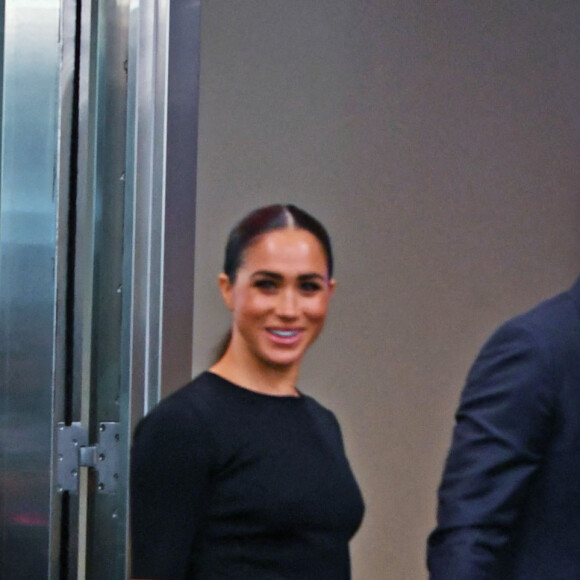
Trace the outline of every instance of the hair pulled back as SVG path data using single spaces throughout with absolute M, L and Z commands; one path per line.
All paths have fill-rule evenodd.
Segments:
M 320 243 L 324 251 L 327 263 L 328 277 L 332 278 L 333 268 L 333 258 L 330 238 L 324 226 L 315 218 L 305 211 L 293 205 L 276 204 L 259 208 L 253 211 L 241 220 L 231 231 L 226 245 L 223 271 L 232 283 L 236 280 L 237 272 L 243 261 L 244 252 L 255 242 L 260 235 L 271 231 L 288 228 L 301 229 L 309 232 L 315 236 Z

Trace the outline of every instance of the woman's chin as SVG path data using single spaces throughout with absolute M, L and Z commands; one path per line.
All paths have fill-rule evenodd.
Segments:
M 299 366 L 302 358 L 301 356 L 287 356 L 267 356 L 261 357 L 261 361 L 266 367 L 278 370 L 279 371 L 288 371 L 293 369 Z

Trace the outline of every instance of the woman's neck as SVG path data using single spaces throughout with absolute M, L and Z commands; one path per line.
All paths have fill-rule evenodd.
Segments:
M 270 365 L 257 359 L 238 355 L 229 347 L 223 357 L 216 363 L 209 368 L 210 371 L 243 388 L 264 394 L 278 396 L 299 396 L 296 386 L 299 369 L 298 365 L 280 366 Z

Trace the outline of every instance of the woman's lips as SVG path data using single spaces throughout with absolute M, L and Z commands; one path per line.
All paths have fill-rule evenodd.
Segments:
M 281 344 L 293 344 L 299 340 L 302 330 L 300 329 L 292 329 L 270 328 L 266 328 L 269 335 L 276 343 Z

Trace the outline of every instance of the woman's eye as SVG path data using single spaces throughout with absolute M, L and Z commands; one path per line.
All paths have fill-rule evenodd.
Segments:
M 254 286 L 260 289 L 265 290 L 272 290 L 276 288 L 276 285 L 274 281 L 265 279 L 263 280 L 259 280 L 255 281 Z
M 305 292 L 312 293 L 319 291 L 321 289 L 321 285 L 319 283 L 315 282 L 303 282 L 300 286 L 301 290 Z

